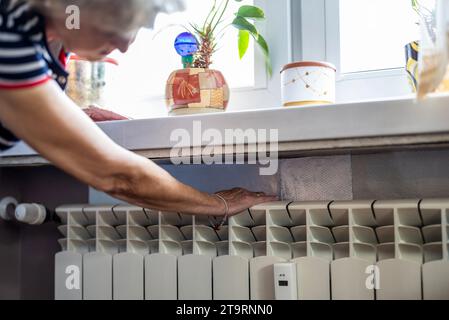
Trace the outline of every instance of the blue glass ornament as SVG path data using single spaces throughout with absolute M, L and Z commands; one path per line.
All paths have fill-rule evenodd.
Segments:
M 190 55 L 192 55 L 198 51 L 198 43 L 196 37 L 192 34 L 188 32 L 184 32 L 177 36 L 174 46 L 178 54 L 183 57 Z
M 177 36 L 174 46 L 178 54 L 182 57 L 182 61 L 185 68 L 190 67 L 193 62 L 193 55 L 199 50 L 197 38 L 192 34 L 188 32 L 184 32 Z

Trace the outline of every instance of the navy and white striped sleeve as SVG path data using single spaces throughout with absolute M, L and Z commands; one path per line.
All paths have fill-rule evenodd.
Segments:
M 39 17 L 31 12 L 27 3 L 21 3 L 19 5 L 7 8 L 3 8 L 0 17 L 0 89 L 13 89 L 31 87 L 44 83 L 51 78 L 48 66 L 44 58 L 41 48 L 37 43 L 33 41 L 33 37 L 37 37 L 42 36 L 42 30 L 38 31 L 39 27 Z

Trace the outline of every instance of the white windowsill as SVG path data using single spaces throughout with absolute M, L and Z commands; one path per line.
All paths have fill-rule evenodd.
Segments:
M 309 107 L 279 108 L 177 117 L 171 117 L 103 123 L 99 125 L 115 142 L 130 150 L 156 160 L 168 158 L 170 150 L 177 143 L 169 140 L 171 133 L 177 129 L 186 129 L 193 137 L 193 121 L 201 121 L 201 130 L 214 129 L 220 131 L 223 136 L 226 129 L 267 129 L 279 129 L 279 151 L 292 154 L 310 151 L 325 150 L 332 152 L 381 147 L 438 144 L 449 143 L 449 95 L 439 95 L 420 102 L 410 98 L 405 98 Z M 12 149 L 0 155 L 0 166 L 38 165 L 47 163 L 38 154 L 23 142 Z M 257 144 L 257 141 L 250 140 L 248 146 Z

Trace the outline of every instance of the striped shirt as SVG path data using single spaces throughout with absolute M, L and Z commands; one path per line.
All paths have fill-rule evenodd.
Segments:
M 47 41 L 44 17 L 39 14 L 32 9 L 29 4 L 22 0 L 0 0 L 0 90 L 11 90 L 31 87 L 40 85 L 51 79 L 57 81 L 61 88 L 65 90 L 68 74 L 65 69 L 65 63 L 68 55 L 62 50 L 58 57 L 54 57 Z M 5 150 L 15 145 L 19 140 L 8 130 L 0 124 L 0 151 Z

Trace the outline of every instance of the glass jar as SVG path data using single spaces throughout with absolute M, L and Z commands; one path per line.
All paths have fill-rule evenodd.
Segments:
M 72 56 L 69 61 L 67 67 L 69 73 L 68 84 L 66 90 L 66 94 L 79 106 L 83 109 L 87 108 L 93 105 L 105 106 L 107 105 L 106 88 L 118 65 L 117 61 L 111 58 L 106 58 L 101 61 L 95 62 L 91 62 L 78 56 Z

